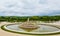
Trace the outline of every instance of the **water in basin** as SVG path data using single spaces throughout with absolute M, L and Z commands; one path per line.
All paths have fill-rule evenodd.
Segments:
M 47 25 L 38 25 L 41 27 L 37 29 L 30 32 L 50 32 L 59 31 L 60 29 L 56 27 Z M 18 27 L 20 25 L 10 25 L 5 27 L 11 30 L 20 31 L 27 32 L 22 29 Z

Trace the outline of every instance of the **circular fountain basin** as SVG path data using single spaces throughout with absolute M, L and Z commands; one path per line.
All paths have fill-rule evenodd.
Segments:
M 37 26 L 41 27 L 37 29 L 30 32 L 28 32 L 24 30 L 19 27 L 18 28 L 19 24 L 7 24 L 9 25 L 4 25 L 1 27 L 2 29 L 10 32 L 18 33 L 21 34 L 19 33 L 28 34 L 40 35 L 44 35 L 51 34 L 55 34 L 56 32 L 56 34 L 60 32 L 60 27 L 52 25 L 49 25 L 41 24 Z

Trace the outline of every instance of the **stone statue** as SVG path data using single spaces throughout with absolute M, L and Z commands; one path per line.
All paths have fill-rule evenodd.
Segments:
M 30 21 L 29 22 L 29 18 L 28 17 L 27 21 L 19 25 L 21 26 L 18 26 L 22 29 L 23 29 L 29 32 L 35 29 L 40 28 L 38 27 L 40 26 L 36 25 Z

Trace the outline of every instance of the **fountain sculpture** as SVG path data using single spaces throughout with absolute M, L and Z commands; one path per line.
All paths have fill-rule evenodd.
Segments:
M 31 31 L 39 28 L 39 26 L 34 23 L 32 23 L 31 20 L 30 22 L 28 17 L 27 21 L 19 25 L 21 26 L 18 26 L 22 29 L 23 29 L 29 32 Z

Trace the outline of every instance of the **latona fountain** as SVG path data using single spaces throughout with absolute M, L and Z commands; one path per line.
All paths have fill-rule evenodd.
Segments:
M 15 24 L 10 24 L 1 26 L 1 30 L 2 29 L 6 31 L 17 33 L 20 33 L 18 34 L 22 33 L 26 34 L 30 34 L 33 35 L 31 34 L 38 35 L 48 35 L 49 33 L 49 35 L 53 34 L 60 33 L 60 27 L 59 27 L 55 25 L 45 24 L 37 22 L 39 23 L 37 23 L 33 21 L 29 21 L 29 17 L 26 22 L 21 23 L 17 24 L 19 23 Z
M 33 24 L 31 20 L 30 22 L 28 17 L 27 21 L 21 24 L 20 25 L 19 27 L 29 32 L 31 31 L 39 28 L 39 26 L 34 23 Z

